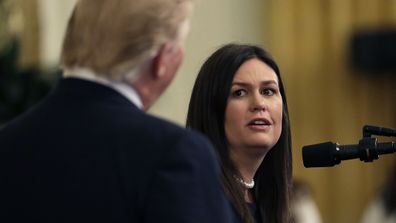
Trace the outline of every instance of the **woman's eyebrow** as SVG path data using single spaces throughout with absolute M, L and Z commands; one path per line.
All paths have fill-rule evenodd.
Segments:
M 236 85 L 241 86 L 250 86 L 253 85 L 247 82 L 239 81 L 234 81 L 232 84 L 232 86 Z M 274 84 L 278 85 L 277 81 L 273 80 L 264 80 L 266 81 L 261 81 L 260 84 L 263 85 L 267 85 Z

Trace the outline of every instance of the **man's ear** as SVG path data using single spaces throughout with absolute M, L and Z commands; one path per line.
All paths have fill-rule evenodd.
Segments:
M 175 67 L 177 71 L 177 69 L 180 65 L 182 61 L 183 57 L 183 53 L 181 49 L 177 44 L 173 43 L 169 42 L 171 43 L 166 43 L 161 47 L 153 61 L 153 73 L 154 77 L 152 78 L 160 78 L 164 76 L 168 73 L 171 72 L 175 72 Z
M 144 108 L 146 111 L 169 85 L 174 77 L 183 59 L 184 55 L 184 48 L 180 45 L 175 43 L 169 42 L 171 43 L 164 44 L 153 58 L 149 62 L 137 80 L 133 82 L 133 86 L 136 90 L 142 99 Z

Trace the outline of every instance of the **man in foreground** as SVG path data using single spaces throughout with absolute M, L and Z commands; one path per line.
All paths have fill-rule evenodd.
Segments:
M 79 0 L 70 19 L 64 41 L 61 61 L 64 75 L 51 94 L 38 105 L 0 130 L 0 222 L 170 222 L 174 223 L 205 222 L 220 223 L 229 222 L 229 207 L 221 188 L 219 169 L 213 150 L 207 141 L 200 135 L 144 113 L 162 93 L 170 83 L 182 62 L 184 50 L 183 44 L 188 31 L 192 4 L 191 0 Z

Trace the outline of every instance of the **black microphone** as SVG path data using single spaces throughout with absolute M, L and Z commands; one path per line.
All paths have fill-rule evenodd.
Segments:
M 341 145 L 332 142 L 328 142 L 317 144 L 304 146 L 302 149 L 303 162 L 305 167 L 330 167 L 339 164 L 343 160 L 355 159 L 358 158 L 362 161 L 368 162 L 372 162 L 373 160 L 378 159 L 378 155 L 391 153 L 396 152 L 396 146 L 394 142 L 378 143 L 376 138 L 371 138 L 365 137 L 359 141 L 359 144 L 345 145 Z

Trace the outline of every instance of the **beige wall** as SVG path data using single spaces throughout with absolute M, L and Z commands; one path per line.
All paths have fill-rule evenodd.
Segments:
M 39 21 L 41 25 L 40 28 L 40 43 L 41 49 L 39 54 L 40 58 L 41 65 L 47 67 L 58 63 L 63 37 L 67 23 L 69 17 L 76 0 L 65 0 L 61 1 L 47 0 L 37 0 L 38 2 Z

